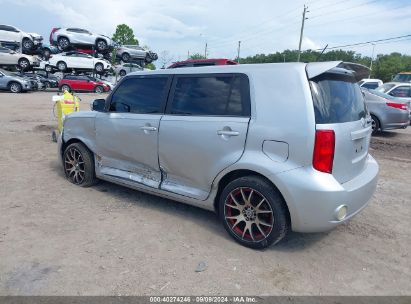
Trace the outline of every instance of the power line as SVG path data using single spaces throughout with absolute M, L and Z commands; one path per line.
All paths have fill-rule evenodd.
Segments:
M 367 2 L 354 6 L 343 9 L 340 9 L 328 12 L 326 12 L 322 14 L 312 16 L 310 19 L 314 19 L 326 15 L 326 16 L 331 15 L 336 13 L 340 13 L 348 10 L 352 10 L 352 9 L 367 5 L 374 3 L 382 0 L 372 0 Z
M 411 37 L 411 34 L 407 34 L 409 35 L 406 35 L 381 39 L 369 41 L 356 43 L 343 45 L 331 47 L 328 48 L 328 50 L 333 49 L 343 48 L 348 47 L 364 45 L 373 43 L 377 43 L 391 40 L 398 39 L 402 38 Z M 323 49 L 316 49 L 318 51 Z

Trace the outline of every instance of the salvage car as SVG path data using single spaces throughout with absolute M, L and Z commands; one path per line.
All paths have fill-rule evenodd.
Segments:
M 30 51 L 36 48 L 41 46 L 43 38 L 42 36 L 35 33 L 27 33 L 13 26 L 9 25 L 4 25 L 0 25 L 0 43 L 9 44 L 15 44 L 15 46 L 19 47 L 21 46 L 23 51 Z
M 121 75 L 119 76 L 123 77 L 129 73 L 132 72 L 138 71 L 142 71 L 143 69 L 140 65 L 133 63 L 126 63 L 119 65 L 115 66 L 114 70 L 116 74 Z
M 57 46 L 63 50 L 68 50 L 72 46 L 78 47 L 82 47 L 95 48 L 99 52 L 108 52 L 112 49 L 113 41 L 109 37 L 102 35 L 92 33 L 87 30 L 79 28 L 53 28 L 50 37 L 50 43 Z
M 253 248 L 263 248 L 278 242 L 291 230 L 299 232 L 316 232 L 329 230 L 350 219 L 364 208 L 376 189 L 379 168 L 377 163 L 368 152 L 371 133 L 371 122 L 357 81 L 368 75 L 369 69 L 361 65 L 338 62 L 315 62 L 242 65 L 162 70 L 132 73 L 124 77 L 107 99 L 96 99 L 92 105 L 93 111 L 76 112 L 66 117 L 62 134 L 59 139 L 59 156 L 67 179 L 72 183 L 84 187 L 93 185 L 99 179 L 108 181 L 217 212 L 222 224 L 230 235 L 241 244 Z
M 383 83 L 380 79 L 364 79 L 359 82 L 358 83 L 361 88 L 370 89 L 375 89 L 380 86 L 384 84 Z
M 104 83 L 100 81 L 93 81 L 87 76 L 66 75 L 60 80 L 59 84 L 59 88 L 62 92 L 66 91 L 70 92 L 74 91 L 91 92 L 101 93 L 106 92 L 110 90 L 109 86 Z
M 380 131 L 383 131 L 393 129 L 402 129 L 407 128 L 410 124 L 410 101 L 405 100 L 400 98 L 396 98 L 390 95 L 374 90 L 363 90 L 364 98 L 372 119 L 372 125 L 373 135 Z
M 37 82 L 39 85 L 39 89 L 43 89 L 44 90 L 50 88 L 57 88 L 58 86 L 58 80 L 55 78 L 49 78 L 42 75 L 38 73 L 30 72 L 25 72 L 27 73 L 22 73 L 19 75 L 31 78 L 33 80 L 37 81 Z
M 30 80 L 30 79 L 18 76 L 11 72 L 7 71 L 3 69 L 0 69 L 0 90 L 5 90 L 9 91 L 13 93 L 18 93 L 32 90 L 36 85 L 35 81 Z
M 24 70 L 28 70 L 29 69 L 40 65 L 40 60 L 35 56 L 28 55 L 19 53 L 11 50 L 7 48 L 3 47 L 0 46 L 0 66 L 17 66 L 22 69 Z
M 125 46 L 118 47 L 116 50 L 116 56 L 124 62 L 128 63 L 127 62 L 138 59 L 144 60 L 146 63 L 150 63 L 158 59 L 158 55 L 137 45 L 123 45 Z
M 102 73 L 106 70 L 108 70 L 111 68 L 111 64 L 107 60 L 95 58 L 88 54 L 72 51 L 74 52 L 67 52 L 59 54 L 53 55 L 50 57 L 48 62 L 45 67 L 46 71 L 50 71 L 52 67 L 56 67 L 59 71 L 64 72 L 70 69 L 81 70 L 94 70 L 98 73 Z

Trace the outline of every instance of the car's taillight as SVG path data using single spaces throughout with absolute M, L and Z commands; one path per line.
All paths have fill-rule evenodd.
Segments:
M 403 110 L 408 110 L 407 104 L 403 103 L 395 103 L 387 102 L 386 105 L 391 107 Z
M 316 170 L 327 173 L 332 173 L 333 163 L 335 148 L 335 134 L 333 130 L 316 130 L 315 143 L 313 157 L 313 166 Z

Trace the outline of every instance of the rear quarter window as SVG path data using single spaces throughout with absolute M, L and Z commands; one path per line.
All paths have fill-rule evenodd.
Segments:
M 342 123 L 360 120 L 362 118 L 366 116 L 366 108 L 360 87 L 352 76 L 343 74 L 326 73 L 313 78 L 310 82 L 314 106 L 316 123 L 319 124 L 327 124 Z

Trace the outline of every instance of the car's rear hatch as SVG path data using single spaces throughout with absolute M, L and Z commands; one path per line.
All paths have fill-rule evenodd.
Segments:
M 366 67 L 354 64 L 338 62 L 329 62 L 325 63 L 314 63 L 308 64 L 306 69 L 310 84 L 315 115 L 317 137 L 321 130 L 326 132 L 333 133 L 335 142 L 333 158 L 329 158 L 331 163 L 329 172 L 341 183 L 347 182 L 361 173 L 364 169 L 366 162 L 371 134 L 371 121 L 364 100 L 362 93 L 357 81 L 367 76 L 369 71 Z M 315 144 L 318 145 L 318 137 Z M 316 156 L 314 150 L 314 160 Z

